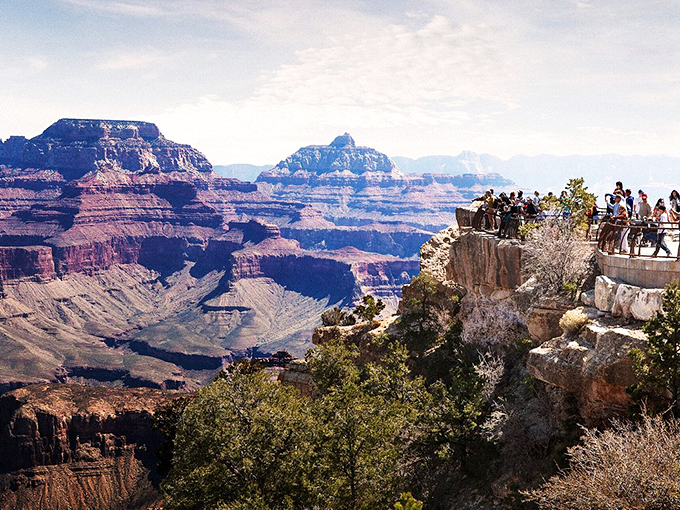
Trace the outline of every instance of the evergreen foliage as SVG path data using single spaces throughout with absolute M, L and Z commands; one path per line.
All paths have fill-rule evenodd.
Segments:
M 587 212 L 596 204 L 596 196 L 588 191 L 588 187 L 584 185 L 586 179 L 582 178 L 570 178 L 564 189 L 567 195 L 563 197 L 552 196 L 549 198 L 545 196 L 540 207 L 545 210 L 550 210 L 562 217 L 571 219 L 569 225 L 573 228 L 585 233 L 588 227 Z
M 324 326 L 346 326 L 355 324 L 356 320 L 354 316 L 350 313 L 344 311 L 338 307 L 334 307 L 323 312 L 321 316 L 322 324 Z
M 403 335 L 406 346 L 419 357 L 423 357 L 426 351 L 437 345 L 439 338 L 444 332 L 447 322 L 445 318 L 447 311 L 444 305 L 438 297 L 439 283 L 435 277 L 426 272 L 421 272 L 409 283 L 408 295 L 403 297 L 402 304 L 403 309 L 398 325 Z
M 311 349 L 305 358 L 319 394 L 313 400 L 301 396 L 296 390 L 270 381 L 270 376 L 254 363 L 243 360 L 220 373 L 209 387 L 203 388 L 178 416 L 171 471 L 162 486 L 169 506 L 177 509 L 220 508 L 224 510 L 313 508 L 344 509 L 405 508 L 419 510 L 423 505 L 403 490 L 414 487 L 426 500 L 438 492 L 433 487 L 450 487 L 452 473 L 466 469 L 467 461 L 485 440 L 480 427 L 489 411 L 484 395 L 485 379 L 475 368 L 481 357 L 475 347 L 462 342 L 460 321 L 450 321 L 447 329 L 437 321 L 447 317 L 434 278 L 425 275 L 415 280 L 415 291 L 400 321 L 401 337 L 380 334 L 369 347 L 371 354 L 337 338 Z
M 313 419 L 309 404 L 294 389 L 272 383 L 264 371 L 236 370 L 217 378 L 208 386 L 199 390 L 195 400 L 187 406 L 178 423 L 172 469 L 162 485 L 170 507 L 180 509 L 214 508 L 248 500 L 257 501 L 271 509 L 299 508 L 310 501 L 308 482 L 305 475 L 310 471 Z
M 410 492 L 400 494 L 400 499 L 395 504 L 393 510 L 423 510 L 423 503 L 415 499 Z
M 680 289 L 676 280 L 665 288 L 663 298 L 662 311 L 658 312 L 642 327 L 647 336 L 645 349 L 633 348 L 629 353 L 633 361 L 633 369 L 639 382 L 630 389 L 633 396 L 638 401 L 645 400 L 653 409 L 664 410 L 672 407 L 676 415 L 680 415 Z
M 385 306 L 382 300 L 378 299 L 377 300 L 371 295 L 370 294 L 363 296 L 361 304 L 357 305 L 354 311 L 355 315 L 365 321 L 370 322 L 384 310 Z

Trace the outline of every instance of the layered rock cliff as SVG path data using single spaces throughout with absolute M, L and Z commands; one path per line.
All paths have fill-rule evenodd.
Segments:
M 417 260 L 361 251 L 347 246 L 404 255 L 404 246 L 419 235 L 376 227 L 355 239 L 353 227 L 335 227 L 309 205 L 270 199 L 253 184 L 217 176 L 203 156 L 189 146 L 167 141 L 153 123 L 65 120 L 60 120 L 35 139 L 12 138 L 3 144 L 0 161 L 7 165 L 0 172 L 0 203 L 0 262 L 4 296 L 0 301 L 0 344 L 8 355 L 0 364 L 0 389 L 35 381 L 71 381 L 165 388 L 191 388 L 206 381 L 224 364 L 255 349 L 265 352 L 287 349 L 302 355 L 325 307 L 337 304 L 349 305 L 368 291 L 381 297 L 395 310 L 400 288 L 417 272 Z M 314 233 L 313 252 L 282 236 L 280 225 L 285 229 L 297 224 Z
M 426 245 L 428 271 L 439 275 L 440 280 L 462 286 L 465 290 L 459 314 L 463 327 L 463 337 L 468 341 L 508 346 L 523 338 L 531 338 L 535 347 L 528 355 L 527 364 L 528 373 L 551 386 L 571 394 L 577 402 L 582 421 L 589 424 L 598 424 L 626 411 L 632 402 L 625 388 L 635 382 L 628 353 L 631 348 L 641 346 L 644 339 L 640 322 L 636 322 L 630 309 L 639 300 L 638 311 L 647 315 L 652 303 L 658 303 L 659 290 L 650 291 L 615 282 L 607 285 L 607 277 L 597 277 L 600 304 L 594 302 L 592 289 L 584 298 L 584 313 L 591 319 L 580 334 L 564 333 L 559 322 L 566 311 L 575 308 L 577 304 L 558 297 L 538 299 L 532 281 L 525 281 L 524 265 L 531 262 L 524 258 L 522 241 L 505 239 L 464 227 L 458 237 L 450 230 L 439 235 L 440 239 L 431 246 Z M 443 251 L 448 252 L 448 257 L 441 257 Z
M 430 233 L 434 233 L 455 223 L 455 210 L 457 206 L 469 204 L 470 199 L 480 194 L 489 187 L 511 185 L 509 181 L 496 174 L 484 175 L 469 174 L 457 176 L 430 174 L 402 174 L 390 158 L 372 148 L 357 146 L 349 133 L 336 138 L 331 144 L 303 147 L 270 170 L 261 173 L 257 180 L 260 189 L 274 198 L 281 200 L 294 200 L 312 205 L 323 213 L 327 219 L 340 226 L 360 226 L 377 222 L 402 223 Z M 411 254 L 417 254 L 416 246 L 409 246 Z M 427 236 L 422 236 L 419 245 L 427 241 Z M 304 239 L 306 235 L 300 232 L 297 238 Z
M 68 179 L 78 178 L 95 169 L 110 167 L 131 172 L 212 172 L 212 166 L 201 153 L 187 145 L 178 144 L 166 139 L 154 124 L 145 122 L 80 119 L 62 119 L 49 127 L 40 135 L 25 142 L 22 147 L 19 138 L 8 139 L 7 147 L 0 151 L 0 162 L 13 167 L 47 169 L 55 170 Z
M 163 438 L 152 428 L 152 416 L 157 406 L 169 401 L 176 396 L 155 390 L 94 388 L 72 385 L 36 385 L 11 392 L 0 398 L 0 448 L 3 454 L 0 458 L 0 508 L 16 510 L 53 509 L 146 509 L 155 506 L 160 500 L 155 451 Z

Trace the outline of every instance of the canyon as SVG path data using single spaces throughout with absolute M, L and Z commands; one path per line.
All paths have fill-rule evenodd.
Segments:
M 3 453 L 0 463 L 0 508 L 27 510 L 55 508 L 120 509 L 138 508 L 145 509 L 158 506 L 160 496 L 157 486 L 160 477 L 156 468 L 156 452 L 163 439 L 160 433 L 152 428 L 152 417 L 157 406 L 171 402 L 177 395 L 147 388 L 135 389 L 96 388 L 70 384 L 50 385 L 42 384 L 20 389 L 0 397 L 0 443 Z
M 418 261 L 403 255 L 421 238 L 381 225 L 365 229 L 355 239 L 353 227 L 336 227 L 311 206 L 297 202 L 272 199 L 259 191 L 256 185 L 218 176 L 206 158 L 194 148 L 167 140 L 155 125 L 146 122 L 62 119 L 34 138 L 13 137 L 0 144 L 0 341 L 5 355 L 0 363 L 0 388 L 5 390 L 33 382 L 70 382 L 191 389 L 208 381 L 216 371 L 238 356 L 264 355 L 284 349 L 301 356 L 310 345 L 309 339 L 322 311 L 331 305 L 349 306 L 367 292 L 382 298 L 394 311 L 401 286 L 417 273 Z M 314 236 L 312 251 L 288 234 L 296 229 Z
M 322 310 L 310 297 L 326 291 L 327 282 L 307 280 L 306 271 L 328 274 L 330 265 L 342 262 L 348 266 L 334 274 L 341 295 L 363 285 L 360 279 L 347 278 L 347 270 L 369 275 L 383 257 L 360 252 L 354 248 L 315 253 L 312 259 L 292 240 L 281 238 L 275 227 L 254 221 L 230 222 L 223 236 L 210 240 L 201 257 L 169 275 L 136 263 L 116 264 L 107 270 L 21 280 L 5 286 L 3 325 L 31 327 L 31 317 L 38 312 L 26 308 L 24 295 L 40 303 L 41 313 L 53 317 L 41 325 L 62 340 L 75 325 L 62 320 L 70 313 L 72 322 L 83 315 L 88 301 L 101 302 L 100 318 L 80 325 L 93 337 L 89 349 L 102 348 L 98 356 L 110 363 L 116 350 L 121 360 L 115 373 L 97 376 L 87 367 L 63 367 L 59 384 L 37 384 L 8 391 L 0 400 L 0 442 L 7 451 L 23 452 L 0 462 L 0 507 L 29 509 L 31 501 L 43 500 L 47 508 L 57 508 L 67 501 L 75 508 L 147 508 L 159 499 L 154 454 L 160 440 L 149 423 L 159 404 L 177 398 L 178 392 L 166 388 L 192 389 L 190 377 L 228 361 L 221 351 L 197 338 L 201 331 L 220 327 L 210 313 L 242 314 L 246 308 L 270 307 L 286 293 L 298 292 L 295 307 Z M 644 299 L 656 302 L 640 289 L 632 299 L 627 286 L 597 275 L 595 290 L 584 293 L 582 308 L 591 320 L 579 334 L 563 333 L 559 323 L 563 314 L 579 304 L 560 298 L 536 299 L 531 279 L 526 278 L 524 248 L 519 240 L 501 239 L 468 227 L 475 208 L 458 208 L 457 224 L 439 232 L 421 247 L 420 270 L 432 274 L 438 281 L 437 298 L 457 309 L 466 341 L 480 343 L 507 356 L 506 375 L 500 385 L 507 420 L 499 447 L 500 476 L 488 488 L 495 498 L 503 498 L 516 483 L 535 483 L 554 466 L 553 449 L 569 439 L 564 424 L 570 420 L 596 426 L 625 413 L 631 400 L 624 389 L 634 381 L 627 350 L 642 343 L 641 323 L 632 321 L 624 302 Z M 315 329 L 312 337 L 298 331 L 300 341 L 321 344 L 337 336 L 367 352 L 383 334 L 398 335 L 398 314 L 370 323 Z M 304 359 L 282 359 L 286 367 L 273 370 L 280 383 L 297 387 L 304 395 L 315 396 L 316 389 Z M 127 378 L 126 385 L 135 385 L 135 377 L 155 377 L 158 388 L 101 388 L 102 379 Z M 139 307 L 139 328 L 130 336 L 116 337 L 114 330 L 126 322 L 124 304 Z M 67 356 L 94 358 L 83 339 Z M 55 348 L 52 336 L 34 342 L 32 350 Z M 289 280 L 268 277 L 281 265 L 291 271 Z M 169 320 L 156 320 L 172 306 L 182 310 Z M 251 329 L 265 328 L 263 317 L 246 325 Z M 380 288 L 380 279 L 363 281 L 365 288 Z M 202 320 L 192 313 L 191 302 L 203 308 Z M 98 377 L 99 388 L 67 383 L 90 382 Z M 112 288 L 113 282 L 129 297 L 124 301 Z M 162 381 L 171 366 L 176 371 L 173 379 Z M 382 269 L 400 270 L 396 259 Z M 180 356 L 178 343 L 193 345 Z M 54 492 L 55 483 L 65 488 L 59 495 Z M 228 292 L 217 291 L 227 280 Z M 229 264 L 220 255 L 230 251 Z M 318 324 L 310 320 L 310 331 Z

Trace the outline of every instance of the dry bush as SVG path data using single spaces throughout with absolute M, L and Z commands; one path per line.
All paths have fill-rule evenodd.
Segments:
M 523 269 L 527 280 L 534 276 L 537 283 L 537 290 L 542 294 L 559 294 L 572 293 L 582 285 L 594 267 L 594 250 L 585 242 L 583 233 L 571 221 L 558 218 L 551 218 L 544 221 L 540 227 L 533 230 L 528 234 L 522 257 Z
M 541 509 L 590 509 L 613 510 L 638 509 L 663 509 L 680 508 L 680 423 L 675 419 L 664 420 L 661 416 L 653 417 L 645 415 L 639 424 L 616 422 L 611 429 L 601 432 L 589 430 L 582 439 L 582 444 L 569 449 L 570 463 L 569 469 L 553 477 L 540 488 L 525 494 L 527 500 L 537 503 Z
M 482 396 L 486 402 L 490 402 L 497 386 L 500 382 L 505 372 L 505 362 L 503 356 L 489 351 L 484 352 L 478 351 L 479 361 L 474 367 L 475 372 L 484 382 L 484 386 L 482 392 Z
M 575 308 L 564 313 L 559 322 L 559 326 L 566 335 L 570 336 L 578 334 L 585 326 L 589 322 L 589 318 L 584 312 L 582 308 Z

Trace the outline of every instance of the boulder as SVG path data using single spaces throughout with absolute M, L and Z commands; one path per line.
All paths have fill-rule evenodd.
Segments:
M 535 340 L 539 342 L 545 342 L 553 338 L 561 336 L 562 331 L 559 325 L 559 321 L 566 309 L 560 309 L 536 307 L 532 309 L 527 318 L 527 326 L 530 336 Z
M 591 290 L 584 292 L 581 293 L 580 299 L 583 304 L 590 307 L 595 306 L 595 291 L 596 290 L 592 289 Z
M 596 278 L 594 298 L 595 300 L 595 306 L 600 310 L 610 312 L 611 313 L 618 286 L 623 282 L 620 280 L 601 275 Z
M 622 317 L 627 318 L 631 317 L 631 307 L 637 294 L 641 290 L 640 287 L 627 284 L 620 284 L 617 288 L 612 307 L 612 316 L 617 317 Z
M 577 338 L 555 338 L 530 351 L 527 361 L 528 372 L 534 377 L 547 383 L 564 389 L 576 395 L 581 415 L 589 425 L 595 425 L 606 422 L 612 417 L 618 415 L 625 415 L 632 401 L 625 388 L 636 381 L 628 353 L 632 347 L 643 347 L 645 335 L 638 327 L 623 326 L 596 319 L 587 325 Z
M 654 314 L 662 309 L 663 294 L 664 290 L 662 289 L 640 289 L 634 299 L 630 308 L 630 312 L 635 319 L 645 321 L 651 319 Z
M 309 369 L 309 367 L 304 359 L 295 359 L 286 365 L 283 371 L 279 372 L 277 379 L 281 384 L 294 387 L 298 389 L 302 395 L 312 397 L 316 396 L 318 392 Z

